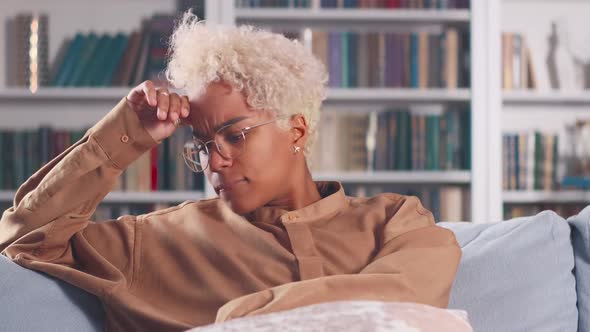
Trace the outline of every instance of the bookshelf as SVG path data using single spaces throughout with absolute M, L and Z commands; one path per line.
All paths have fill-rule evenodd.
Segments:
M 537 78 L 536 88 L 530 89 L 522 89 L 506 90 L 502 92 L 502 133 L 526 132 L 535 130 L 557 136 L 559 140 L 557 148 L 558 156 L 556 182 L 558 183 L 568 171 L 565 164 L 570 148 L 567 136 L 569 131 L 566 127 L 579 119 L 590 119 L 590 90 L 563 85 L 559 88 L 552 88 L 551 83 L 551 75 L 547 64 L 549 52 L 549 39 L 552 33 L 551 23 L 555 22 L 563 27 L 568 39 L 579 41 L 581 37 L 588 36 L 583 28 L 587 19 L 584 14 L 590 9 L 590 4 L 582 1 L 569 1 L 559 4 L 542 0 L 514 1 L 502 0 L 501 4 L 501 31 L 521 35 L 531 50 L 531 58 Z M 534 214 L 535 208 L 542 209 L 548 206 L 558 209 L 562 206 L 574 206 L 574 209 L 567 211 L 567 217 L 586 205 L 590 204 L 589 191 L 565 188 L 551 190 L 506 190 L 501 194 L 505 213 L 516 207 Z M 563 80 L 564 76 L 562 64 L 558 63 L 557 75 Z M 566 45 L 564 34 L 558 34 L 561 45 Z M 534 16 L 527 15 L 533 8 L 535 12 Z M 526 20 L 522 20 L 523 14 Z
M 590 202 L 590 192 L 586 191 L 572 190 L 562 190 L 558 192 L 546 191 L 505 191 L 503 197 L 505 204 L 526 204 L 549 203 L 571 204 L 578 203 L 585 203 Z
M 381 9 L 345 9 L 315 8 L 306 9 L 294 8 L 285 9 L 263 8 L 236 8 L 234 16 L 237 24 L 246 23 L 260 25 L 270 25 L 290 23 L 319 26 L 325 26 L 357 24 L 363 24 L 367 26 L 399 24 L 409 25 L 428 24 L 437 24 L 441 23 L 459 25 L 468 25 L 470 21 L 470 10 L 462 9 L 430 10 L 410 9 L 385 10 Z
M 507 91 L 503 93 L 503 104 L 507 106 L 529 106 L 533 107 L 544 106 L 553 106 L 557 107 L 561 106 L 570 107 L 577 107 L 590 108 L 590 93 L 581 91 L 577 92 L 556 92 L 550 91 L 546 92 L 532 91 Z M 526 110 L 526 107 L 521 109 Z
M 235 7 L 232 0 L 218 1 L 218 8 L 223 8 L 224 16 L 219 20 L 225 24 L 251 24 L 268 28 L 278 28 L 284 30 L 295 28 L 328 29 L 343 30 L 352 28 L 356 31 L 381 31 L 389 29 L 400 31 L 439 29 L 450 26 L 469 30 L 471 34 L 471 87 L 452 89 L 426 88 L 422 89 L 404 88 L 385 89 L 377 88 L 330 88 L 325 104 L 327 108 L 340 107 L 347 110 L 353 107 L 358 110 L 421 104 L 466 105 L 471 108 L 472 154 L 471 171 L 449 171 L 427 172 L 422 171 L 364 172 L 321 172 L 321 178 L 375 184 L 427 184 L 437 186 L 445 184 L 460 184 L 471 190 L 471 211 L 470 220 L 479 221 L 501 220 L 502 212 L 501 189 L 498 185 L 501 179 L 501 173 L 495 165 L 499 165 L 501 153 L 498 143 L 500 136 L 501 91 L 497 87 L 499 83 L 498 71 L 500 67 L 489 55 L 500 48 L 494 37 L 499 34 L 499 23 L 495 21 L 500 8 L 498 1 L 471 1 L 471 10 L 461 9 L 429 10 L 405 9 L 385 10 L 381 9 L 319 8 L 251 8 Z M 487 79 L 474 79 L 483 77 Z
M 337 171 L 314 173 L 314 178 L 320 180 L 337 180 L 351 184 L 452 185 L 468 188 L 470 192 L 468 220 L 477 222 L 502 220 L 502 199 L 500 163 L 501 153 L 499 146 L 502 102 L 499 79 L 500 64 L 491 55 L 501 47 L 494 37 L 499 35 L 500 25 L 497 21 L 500 9 L 499 1 L 472 0 L 471 9 L 429 10 L 403 9 L 394 10 L 352 9 L 302 9 L 236 8 L 233 0 L 206 0 L 206 24 L 232 24 L 249 23 L 266 26 L 281 24 L 285 26 L 342 27 L 354 26 L 365 31 L 385 26 L 403 29 L 430 29 L 449 26 L 469 30 L 471 34 L 471 86 L 457 89 L 427 88 L 423 89 L 403 88 L 329 88 L 325 106 L 330 107 L 346 107 L 358 110 L 421 104 L 440 104 L 448 106 L 469 106 L 471 114 L 472 148 L 471 170 L 435 171 L 394 171 L 354 172 Z M 64 127 L 73 127 L 97 121 L 123 96 L 128 92 L 129 88 L 41 88 L 33 95 L 27 89 L 7 87 L 0 80 L 0 111 L 6 115 L 4 123 L 0 126 L 20 128 L 29 127 L 40 121 L 58 124 Z M 50 59 L 54 57 L 61 40 L 72 31 L 93 29 L 111 32 L 120 30 L 129 32 L 139 24 L 141 17 L 164 11 L 170 11 L 175 5 L 174 1 L 123 2 L 127 13 L 132 13 L 123 18 L 116 15 L 107 21 L 94 19 L 88 24 L 82 20 L 68 20 L 63 9 L 82 12 L 87 10 L 78 5 L 72 6 L 71 1 L 59 0 L 51 6 L 39 0 L 20 4 L 12 4 L 0 17 L 5 18 L 19 11 L 39 8 L 48 13 L 51 19 Z M 104 202 L 123 203 L 173 202 L 212 196 L 213 190 L 208 186 L 201 192 L 111 192 Z M 12 200 L 13 191 L 0 191 L 0 202 Z M 97 16 L 106 14 L 97 9 Z M 5 69 L 2 62 L 0 72 Z

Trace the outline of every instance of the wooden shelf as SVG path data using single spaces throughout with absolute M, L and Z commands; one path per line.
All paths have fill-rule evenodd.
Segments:
M 395 88 L 330 88 L 327 92 L 326 104 L 353 103 L 367 104 L 376 103 L 468 103 L 471 97 L 469 89 L 443 89 L 439 88 L 433 89 Z M 9 88 L 0 90 L 0 102 L 8 101 L 31 102 L 74 101 L 78 102 L 101 101 L 111 102 L 118 101 L 130 91 L 131 87 L 77 88 L 64 88 L 44 87 L 33 93 L 24 88 Z
M 507 91 L 503 92 L 503 104 L 509 106 L 540 106 L 544 105 L 557 106 L 563 105 L 564 106 L 583 106 L 590 107 L 590 91 L 570 92 L 548 91 L 544 92 L 540 91 L 531 91 L 522 90 L 518 91 Z
M 503 191 L 503 202 L 506 204 L 530 204 L 553 203 L 590 203 L 590 191 L 572 190 L 563 190 L 559 191 Z
M 188 200 L 198 200 L 204 198 L 204 193 L 200 191 L 167 191 L 145 192 L 119 192 L 115 191 L 109 193 L 103 200 L 103 202 L 110 203 L 146 203 L 169 202 L 182 202 Z M 12 202 L 15 192 L 15 191 L 0 191 L 0 202 Z
M 471 95 L 469 89 L 425 89 L 403 88 L 332 88 L 328 90 L 326 105 L 337 104 L 351 105 L 352 104 L 360 104 L 365 105 L 394 103 L 398 104 L 412 103 L 410 104 L 422 103 L 459 103 L 464 104 L 470 102 Z
M 314 180 L 327 181 L 339 181 L 343 183 L 364 184 L 456 184 L 466 185 L 470 183 L 471 179 L 471 171 L 382 171 L 366 172 L 360 171 L 358 172 L 315 172 L 313 175 Z
M 310 9 L 304 8 L 236 8 L 235 11 L 236 22 L 241 23 L 280 25 L 291 23 L 313 25 L 320 25 L 333 26 L 339 24 L 351 25 L 352 24 L 390 24 L 394 23 L 413 24 L 468 24 L 471 18 L 470 11 L 466 9 L 351 9 L 327 9 L 323 8 L 319 9 L 314 8 Z
M 119 100 L 131 90 L 131 87 L 99 87 L 93 88 L 79 87 L 81 88 L 69 87 L 64 88 L 58 87 L 42 87 L 34 93 L 25 88 L 6 88 L 0 91 L 0 101 L 81 101 L 102 100 L 106 101 Z

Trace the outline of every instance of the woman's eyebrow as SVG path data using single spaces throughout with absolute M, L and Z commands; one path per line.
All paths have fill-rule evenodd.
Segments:
M 227 126 L 232 125 L 241 121 L 250 118 L 247 116 L 240 116 L 233 118 L 218 125 L 214 128 L 214 132 L 216 132 L 221 128 Z M 193 136 L 198 137 L 203 137 L 201 134 L 194 130 L 193 131 Z

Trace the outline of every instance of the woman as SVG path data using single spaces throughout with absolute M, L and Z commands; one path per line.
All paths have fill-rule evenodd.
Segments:
M 370 198 L 346 197 L 339 182 L 313 182 L 306 162 L 315 133 L 327 78 L 322 64 L 300 45 L 279 35 L 250 28 L 207 28 L 187 11 L 173 33 L 167 77 L 176 87 L 185 89 L 189 94 L 183 97 L 146 81 L 137 87 L 76 143 L 29 178 L 16 193 L 14 206 L 5 211 L 0 222 L 0 251 L 19 265 L 51 274 L 98 296 L 104 304 L 107 330 L 120 331 L 143 330 L 176 331 L 242 316 L 285 310 L 310 304 L 349 299 L 418 302 L 446 308 L 461 253 L 453 233 L 434 225 L 433 217 L 416 198 L 387 193 Z M 179 124 L 192 126 L 195 139 L 185 145 L 185 161 L 193 171 L 204 172 L 220 197 L 190 202 L 140 216 L 125 215 L 105 222 L 88 221 L 98 204 L 111 189 L 117 178 L 128 165 L 172 134 Z

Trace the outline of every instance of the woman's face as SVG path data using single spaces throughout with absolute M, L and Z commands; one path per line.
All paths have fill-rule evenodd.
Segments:
M 219 153 L 214 144 L 209 144 L 209 163 L 205 174 L 219 196 L 234 212 L 240 215 L 244 215 L 285 194 L 290 173 L 294 164 L 293 144 L 294 138 L 292 132 L 281 129 L 275 121 L 248 131 L 245 135 L 245 144 L 240 155 L 234 158 L 226 158 Z M 189 120 L 193 128 L 193 135 L 204 142 L 213 140 L 218 129 L 230 125 L 231 132 L 236 132 L 245 127 L 258 125 L 273 119 L 272 115 L 264 112 L 253 110 L 249 107 L 243 94 L 222 83 L 211 83 L 204 94 L 196 98 L 189 95 L 191 110 Z

